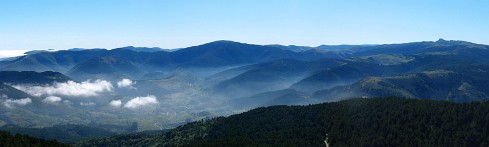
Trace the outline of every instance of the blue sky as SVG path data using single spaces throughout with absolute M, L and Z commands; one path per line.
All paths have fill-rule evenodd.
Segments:
M 112 48 L 131 45 L 136 46 L 172 48 L 186 47 L 218 40 L 231 40 L 248 43 L 259 44 L 273 44 L 318 46 L 322 44 L 373 44 L 398 43 L 440 39 L 463 40 L 485 44 L 489 44 L 489 2 L 484 0 L 460 0 L 456 1 L 444 0 L 366 0 L 362 1 L 350 0 L 1 0 L 0 5 L 0 50 L 64 49 L 73 48 Z

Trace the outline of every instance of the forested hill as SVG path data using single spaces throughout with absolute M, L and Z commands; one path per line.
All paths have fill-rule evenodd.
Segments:
M 35 138 L 25 135 L 15 134 L 17 135 L 12 135 L 9 133 L 4 131 L 0 131 L 0 146 L 3 147 L 13 147 L 26 146 L 45 147 L 55 147 L 59 146 L 62 147 L 68 146 L 70 145 L 60 143 L 56 141 L 51 140 L 47 140 Z
M 247 112 L 226 117 L 221 117 L 192 123 L 176 128 L 165 134 L 140 136 L 131 136 L 129 140 L 123 136 L 93 140 L 82 142 L 75 145 L 102 145 L 106 146 L 135 145 L 147 146 L 152 145 L 175 146 L 187 145 L 194 146 L 258 146 L 262 145 L 271 146 L 324 146 L 327 133 L 330 146 L 489 146 L 489 102 L 456 103 L 441 101 L 393 98 L 373 98 L 371 99 L 355 99 L 305 106 L 275 106 L 258 108 Z

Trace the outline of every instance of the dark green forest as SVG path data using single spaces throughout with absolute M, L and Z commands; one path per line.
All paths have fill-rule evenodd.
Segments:
M 178 127 L 166 133 L 154 135 L 137 135 L 112 137 L 81 142 L 73 145 L 90 146 L 94 145 L 111 146 L 131 145 L 187 146 L 325 146 L 324 141 L 328 133 L 328 141 L 331 146 L 489 146 L 489 102 L 456 103 L 443 101 L 407 99 L 389 97 L 387 98 L 354 99 L 337 102 L 319 104 L 304 106 L 274 106 L 258 108 L 241 114 L 198 121 Z
M 59 147 L 68 146 L 70 145 L 60 143 L 56 141 L 52 140 L 47 140 L 35 138 L 25 135 L 21 135 L 19 134 L 13 135 L 9 133 L 4 131 L 0 131 L 0 146 L 3 147 L 52 147 L 56 147 L 61 146 Z
M 53 127 L 39 128 L 23 128 L 18 126 L 12 125 L 6 125 L 1 127 L 0 126 L 0 130 L 10 132 L 14 134 L 24 134 L 38 138 L 47 139 L 55 139 L 61 142 L 65 143 L 72 142 L 89 139 L 94 138 L 116 135 L 116 133 L 109 131 L 110 127 L 103 128 L 95 127 L 80 125 L 54 125 Z

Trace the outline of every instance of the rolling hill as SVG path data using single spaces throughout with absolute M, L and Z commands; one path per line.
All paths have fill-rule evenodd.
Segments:
M 221 81 L 214 86 L 215 92 L 219 93 L 233 91 L 232 95 L 236 96 L 242 94 L 241 96 L 247 96 L 258 93 L 285 89 L 289 87 L 294 83 L 309 75 L 315 71 L 321 69 L 336 66 L 344 62 L 343 60 L 326 58 L 312 61 L 305 61 L 289 59 L 281 59 L 242 67 L 238 69 L 239 72 L 232 74 L 236 69 L 232 69 L 229 71 L 224 71 L 222 75 L 217 74 L 213 77 L 224 76 L 233 77 Z
M 48 71 L 44 72 L 24 71 L 0 71 L 0 82 L 2 83 L 17 84 L 39 84 L 37 85 L 51 84 L 54 82 L 65 82 L 72 79 L 67 76 L 57 72 Z
M 193 68 L 211 68 L 243 65 L 288 58 L 302 60 L 311 60 L 323 58 L 325 56 L 321 53 L 313 51 L 300 52 L 296 52 L 273 47 L 247 44 L 229 41 L 218 41 L 186 48 L 170 52 L 164 50 L 138 51 L 141 50 L 148 50 L 148 48 L 139 48 L 129 47 L 110 50 L 101 49 L 85 50 L 69 50 L 53 52 L 42 52 L 26 55 L 13 60 L 8 60 L 0 61 L 2 66 L 0 70 L 7 71 L 54 71 L 63 73 L 67 73 L 77 79 L 84 79 L 83 75 L 89 73 L 94 73 L 103 75 L 108 72 L 118 75 L 123 75 L 134 76 L 134 78 L 138 78 L 146 73 L 171 69 L 184 68 L 184 69 Z M 91 70 L 93 66 L 97 70 Z M 107 62 L 108 60 L 118 62 Z
M 425 99 L 425 98 L 459 102 L 482 101 L 486 100 L 489 94 L 488 87 L 488 81 L 485 77 L 489 76 L 487 72 L 489 70 L 486 65 L 467 65 L 463 66 L 457 66 L 449 68 L 423 72 L 414 74 L 396 76 L 378 77 L 372 77 L 366 78 L 350 85 L 338 87 L 326 90 L 318 91 L 315 93 L 315 97 L 320 98 L 327 98 L 331 97 L 342 98 L 368 96 L 368 97 L 377 96 L 394 96 Z

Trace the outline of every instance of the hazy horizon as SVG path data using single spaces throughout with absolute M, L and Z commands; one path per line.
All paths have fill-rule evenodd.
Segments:
M 23 49 L 15 50 L 2 50 L 0 53 L 0 58 L 7 58 L 12 57 L 21 56 L 25 55 L 26 52 L 38 50 L 41 51 L 53 51 L 66 50 L 80 48 L 78 47 L 70 47 L 72 48 L 56 49 L 51 49 L 53 48 L 45 49 L 39 49 L 27 50 Z M 256 44 L 259 45 L 284 45 L 288 46 L 290 45 L 299 46 L 316 47 L 322 45 L 381 45 L 379 44 L 322 44 L 315 46 L 300 45 L 294 44 Z M 155 48 L 159 48 L 172 50 L 190 47 L 205 44 L 205 42 L 201 44 L 192 45 L 188 46 L 179 48 L 171 48 L 153 47 Z M 391 43 L 385 43 L 388 44 L 407 43 L 411 42 L 430 41 L 437 41 L 435 40 L 422 40 L 418 41 L 401 42 Z M 233 40 L 214 40 L 217 41 L 230 41 L 242 43 L 253 44 L 253 43 L 242 42 Z M 108 49 L 108 50 L 125 47 L 129 47 L 127 46 L 119 46 L 121 47 L 107 48 L 95 48 L 98 49 Z M 134 46 L 137 47 L 150 47 L 148 46 Z M 450 40 L 452 39 L 439 38 L 439 39 Z M 454 40 L 457 41 L 466 41 L 468 40 Z M 82 48 L 85 49 L 96 49 L 94 48 Z M 479 44 L 481 43 L 473 42 L 471 43 L 475 43 Z M 210 43 L 211 42 L 206 42 L 206 43 Z M 469 42 L 471 42 L 471 41 L 467 41 Z M 210 41 L 213 42 L 215 41 Z

